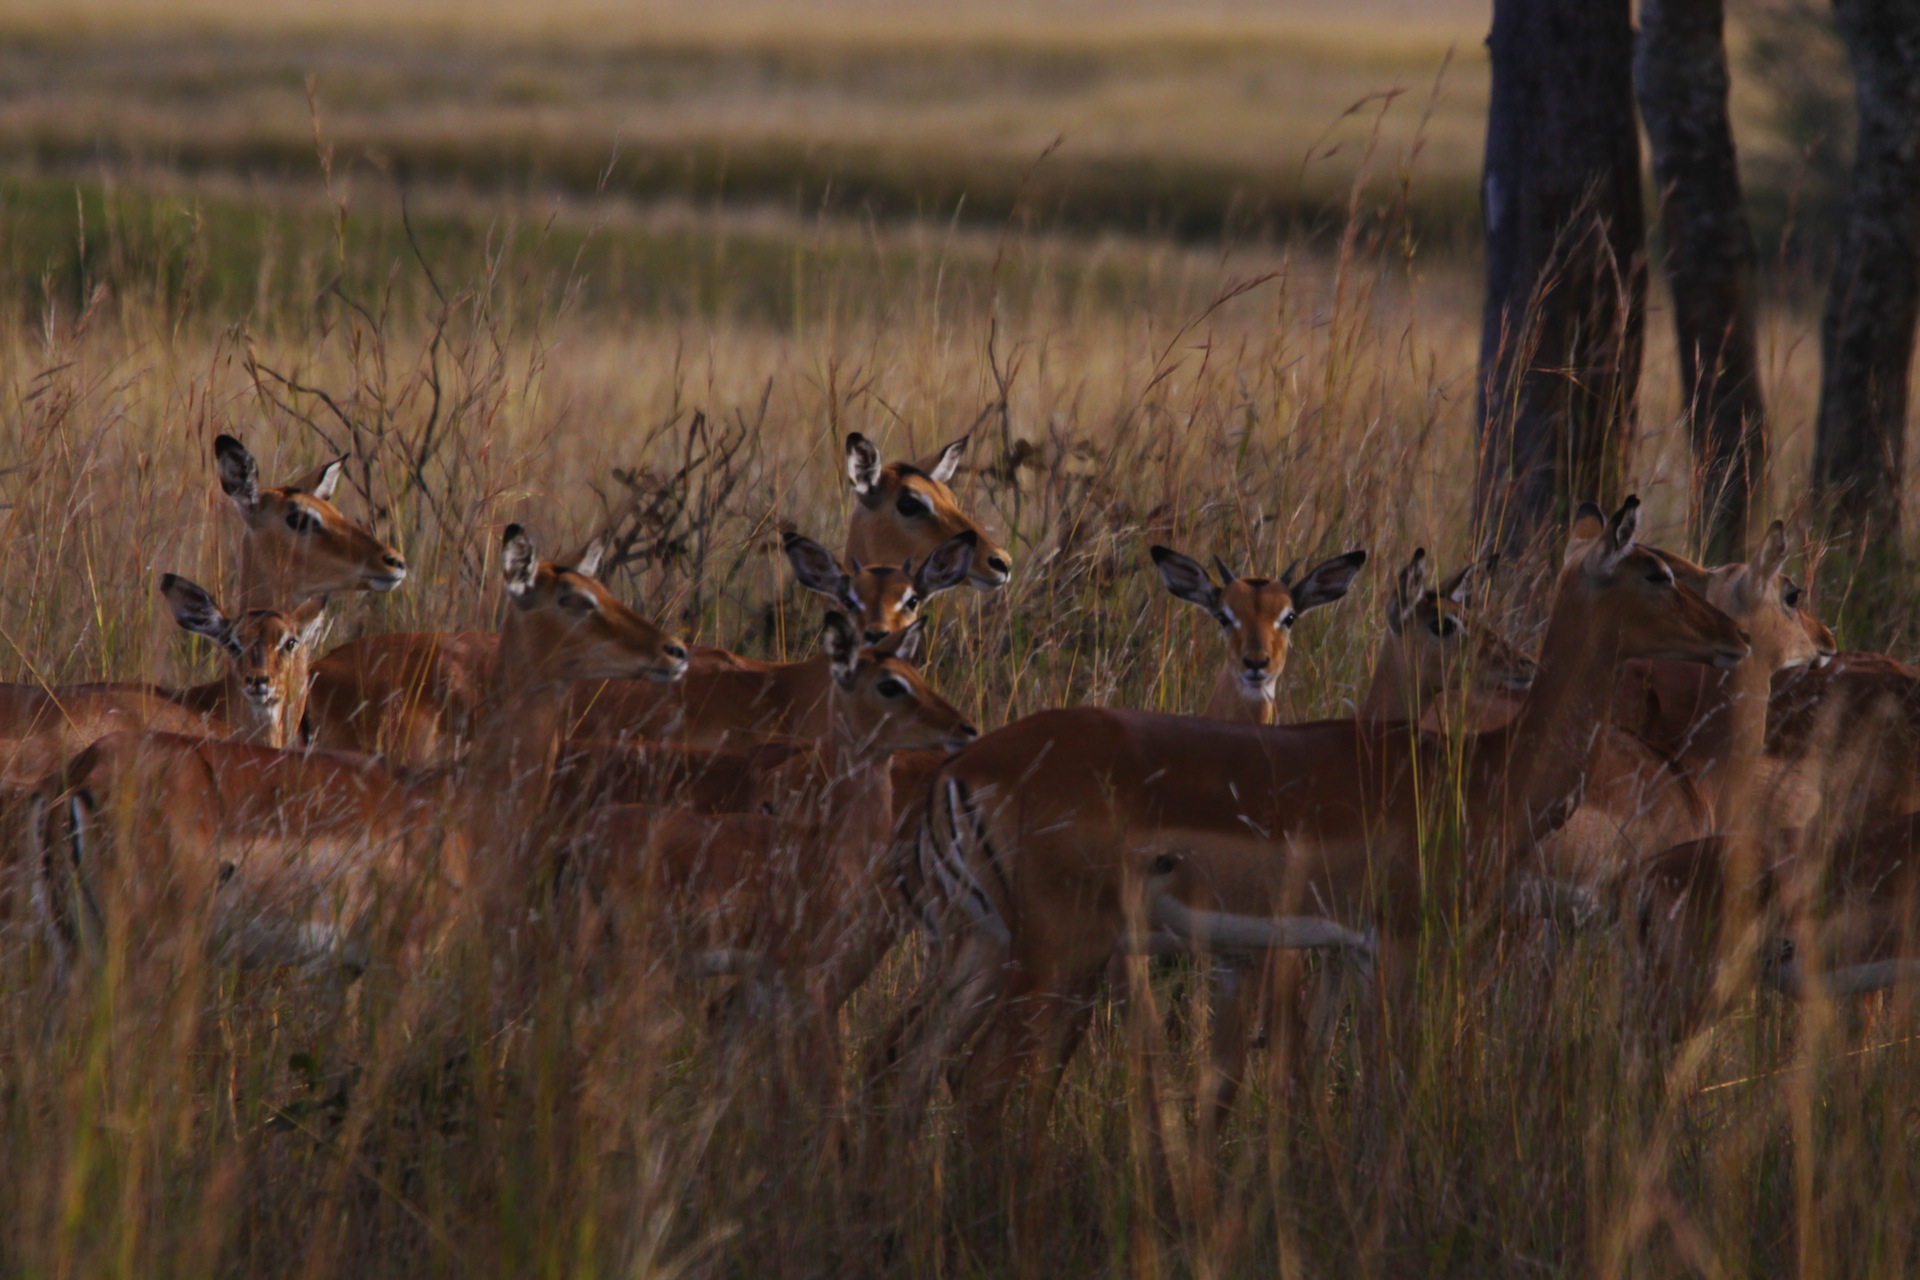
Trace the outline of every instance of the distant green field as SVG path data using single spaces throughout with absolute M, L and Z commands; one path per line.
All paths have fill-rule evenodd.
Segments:
M 882 0 L 774 7 L 743 1 L 612 6 L 573 0 L 554 6 L 347 3 L 244 6 L 229 0 L 91 0 L 57 9 L 0 6 L 0 164 L 31 172 L 175 172 L 303 181 L 319 173 L 319 147 L 331 147 L 336 178 L 379 183 L 399 175 L 461 191 L 619 196 L 839 215 L 1168 234 L 1184 239 L 1331 235 L 1354 187 L 1405 210 L 1430 246 L 1470 242 L 1478 229 L 1477 179 L 1487 97 L 1486 7 L 1464 2 L 1175 6 L 1166 2 L 929 6 Z M 1764 94 L 1743 77 L 1737 100 L 1748 159 L 1778 159 Z M 1767 177 L 1759 185 L 1766 210 L 1784 203 Z

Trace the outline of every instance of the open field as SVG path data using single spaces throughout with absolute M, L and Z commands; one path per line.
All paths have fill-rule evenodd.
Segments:
M 1412 211 L 1423 238 L 1454 246 L 1472 241 L 1486 94 L 1485 13 L 1476 5 L 1165 6 L 1150 4 L 916 6 L 903 4 L 594 6 L 155 6 L 116 2 L 0 13 L 0 163 L 56 173 L 178 171 L 284 181 L 314 170 L 314 107 L 344 176 L 450 185 L 462 191 L 621 196 L 871 217 L 1174 233 L 1186 238 L 1336 233 L 1351 180 L 1364 169 L 1387 195 L 1414 173 Z M 1762 90 L 1741 77 L 1741 129 L 1771 237 L 1784 209 L 1783 159 Z
M 627 467 L 662 498 L 645 557 L 609 577 L 619 594 L 700 638 L 771 655 L 806 651 L 817 612 L 779 573 L 776 532 L 788 522 L 832 542 L 848 507 L 838 443 L 852 429 L 916 454 L 972 426 L 976 443 L 958 487 L 1017 560 L 1007 591 L 941 603 L 929 677 L 984 726 L 1064 702 L 1197 709 L 1214 662 L 1203 619 L 1163 595 L 1143 559 L 1155 539 L 1265 567 L 1358 544 L 1377 553 L 1354 597 L 1305 623 L 1283 682 L 1292 715 L 1341 714 L 1364 678 L 1392 567 L 1418 542 L 1452 562 L 1465 552 L 1476 290 L 1470 275 L 1385 253 L 1196 252 L 1165 245 L 714 219 L 630 211 L 584 226 L 501 204 L 491 260 L 442 209 L 414 210 L 444 311 L 390 204 L 369 196 L 338 228 L 322 198 L 216 188 L 159 199 L 85 189 L 89 250 L 77 259 L 76 224 L 44 212 L 47 239 L 7 245 L 16 317 L 1 356 L 6 675 L 33 678 L 187 674 L 197 666 L 154 602 L 157 571 L 227 580 L 232 532 L 206 457 L 216 431 L 244 435 L 272 475 L 350 451 L 343 501 L 402 545 L 417 575 L 401 594 L 345 604 L 333 636 L 411 626 L 487 625 L 498 607 L 489 551 L 503 521 L 522 518 L 556 548 L 588 532 Z M 1344 1035 L 1312 1090 L 1290 1094 L 1258 1071 L 1216 1170 L 1184 1141 L 1154 1154 L 1147 1106 L 1184 1133 L 1205 1032 L 1178 967 L 1155 978 L 1157 1010 L 1105 1013 L 1070 1079 L 1040 1167 L 1009 1170 L 957 1142 L 942 1108 L 911 1142 L 860 1102 L 858 1062 L 849 1057 L 846 1129 L 792 1102 L 777 1027 L 713 1019 L 656 967 L 553 990 L 504 1029 L 486 1006 L 485 955 L 458 951 L 406 986 L 374 972 L 344 1006 L 298 982 L 184 969 L 160 981 L 108 965 L 50 1031 L 37 935 L 16 918 L 0 947 L 0 1271 L 38 1275 L 1003 1274 L 1012 1273 L 1476 1275 L 1901 1274 L 1913 1264 L 1915 1054 L 1906 1010 L 1828 1020 L 1749 994 L 1708 1034 L 1676 1051 L 1635 1028 L 1620 952 L 1603 929 L 1546 978 L 1528 952 L 1433 937 L 1416 1024 L 1383 1077 Z M 1663 347 L 1656 342 L 1637 472 L 1660 538 L 1682 542 L 1685 477 Z M 1771 312 L 1769 394 L 1784 427 L 1774 506 L 1793 507 L 1813 379 L 1805 316 Z M 917 973 L 910 943 L 851 1007 L 852 1045 L 868 1046 Z M 1913 594 L 1894 611 L 1848 623 L 1844 643 L 1907 645 Z M 278 254 L 215 287 L 193 271 L 250 244 Z M 615 250 L 646 264 L 650 290 L 632 297 L 604 283 Z M 443 388 L 438 444 L 421 460 L 432 373 Z M 8 191 L 13 212 L 66 201 L 30 184 Z M 700 289 L 724 278 L 743 304 L 699 304 Z M 34 245 L 55 267 L 46 293 L 31 290 Z M 1520 636 L 1537 623 L 1537 602 L 1506 614 Z M 1818 607 L 1844 618 L 1843 582 Z
M 955 491 L 1015 560 L 1005 590 L 956 592 L 933 605 L 928 679 L 983 729 L 1070 703 L 1198 712 L 1214 679 L 1215 626 L 1164 592 L 1145 554 L 1158 541 L 1259 572 L 1361 546 L 1373 554 L 1351 596 L 1302 620 L 1281 683 L 1287 719 L 1350 714 L 1381 639 L 1394 571 L 1421 545 L 1449 569 L 1469 556 L 1478 272 L 1409 230 L 1472 207 L 1484 75 L 1477 4 L 1213 5 L 1178 20 L 1160 5 L 983 6 L 950 20 L 913 5 L 839 3 L 802 27 L 785 6 L 257 5 L 81 0 L 56 12 L 0 6 L 0 680 L 210 677 L 213 646 L 180 634 L 153 589 L 161 572 L 231 583 L 236 525 L 209 458 L 216 434 L 245 439 L 272 481 L 345 454 L 339 504 L 404 550 L 412 575 L 399 593 L 336 599 L 329 644 L 390 630 L 495 626 L 502 526 L 525 521 L 544 552 L 574 547 L 637 489 L 634 557 L 604 574 L 615 595 L 689 638 L 776 659 L 813 651 L 821 610 L 779 553 L 788 527 L 838 548 L 851 507 L 842 442 L 859 430 L 896 459 L 971 433 Z M 806 1103 L 787 1021 L 682 980 L 645 944 L 617 968 L 554 973 L 506 1017 L 495 1000 L 497 940 L 466 934 L 407 977 L 378 963 L 347 993 L 306 976 L 137 963 L 157 920 L 129 922 L 61 999 L 48 994 L 51 953 L 9 851 L 0 868 L 0 1276 L 1512 1276 L 1908 1276 L 1920 1269 L 1920 1040 L 1905 996 L 1841 1008 L 1740 988 L 1708 1030 L 1677 1045 L 1647 1030 L 1619 928 L 1604 924 L 1559 945 L 1434 922 L 1419 952 L 1417 1010 L 1378 1057 L 1355 1009 L 1301 1084 L 1261 1054 L 1218 1154 L 1192 1139 L 1210 1022 L 1191 963 L 1145 965 L 1143 998 L 1103 1004 L 1032 1158 L 969 1146 L 945 1097 L 912 1125 L 868 1094 L 863 1060 L 925 969 L 925 945 L 908 937 L 846 1011 L 845 1107 Z M 1818 346 L 1798 280 L 1769 280 L 1761 350 L 1776 449 L 1765 509 L 1793 520 L 1804 498 Z M 1665 311 L 1655 312 L 1632 472 L 1655 543 L 1686 548 L 1689 471 Z M 1810 567 L 1814 608 L 1852 649 L 1920 650 L 1920 591 Z M 1537 641 L 1545 603 L 1528 566 L 1507 567 L 1483 607 L 1519 642 Z M 1399 86 L 1352 224 L 1344 216 L 1372 119 L 1363 113 L 1302 162 L 1350 100 Z M 1318 233 L 1290 243 L 1251 233 L 1299 218 Z M 1429 123 L 1417 124 L 1441 61 L 1458 45 Z M 302 77 L 312 70 L 321 104 L 317 147 Z M 1454 856 L 1444 812 L 1423 852 Z

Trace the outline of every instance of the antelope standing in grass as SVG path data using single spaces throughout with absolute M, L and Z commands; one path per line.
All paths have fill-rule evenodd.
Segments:
M 1663 560 L 1637 545 L 1639 503 L 1631 498 L 1609 521 L 1589 506 L 1573 527 L 1575 547 L 1557 581 L 1536 677 L 1512 724 L 1450 743 L 1394 725 L 1342 720 L 1269 729 L 1091 707 L 1041 713 L 982 737 L 940 772 L 920 842 L 923 881 L 940 889 L 948 910 L 933 923 L 962 930 L 947 1017 L 927 1020 L 946 1045 L 971 1051 L 960 1077 L 979 1115 L 989 1113 L 1013 1081 L 1042 1059 L 1046 1091 L 1076 1046 L 1108 957 L 1142 921 L 1157 926 L 1196 911 L 1224 912 L 1250 940 L 1285 912 L 1323 912 L 1351 933 L 1377 925 L 1390 986 L 1434 900 L 1498 901 L 1525 854 L 1578 804 L 1622 660 L 1658 656 L 1730 666 L 1746 655 L 1748 641 L 1732 619 L 1681 584 Z M 1465 846 L 1452 866 L 1434 867 L 1421 857 L 1430 789 L 1450 778 L 1458 794 Z M 1216 1071 L 1237 1080 L 1244 1042 L 1216 1038 Z
M 471 730 L 472 714 L 484 683 L 494 641 L 484 633 L 402 633 L 365 637 L 340 646 L 316 663 L 310 712 L 316 744 L 385 753 L 398 760 L 417 763 L 447 757 Z M 806 695 L 824 689 L 817 676 L 766 671 L 789 664 L 759 664 L 720 650 L 696 646 L 690 656 L 688 698 L 641 683 L 590 684 L 576 692 L 572 734 L 582 739 L 664 738 L 690 746 L 719 746 L 730 734 L 782 732 L 806 736 L 822 722 L 818 701 Z M 956 473 L 966 440 L 951 442 L 927 466 L 905 463 L 881 465 L 873 444 L 856 434 L 847 441 L 847 468 L 858 501 L 848 527 L 847 552 L 857 579 L 865 566 L 925 565 L 937 550 L 970 532 L 978 552 L 968 578 L 983 588 L 1002 585 L 1011 571 L 1011 560 L 961 508 L 947 482 Z M 714 711 L 688 714 L 682 705 L 703 706 L 708 698 L 705 676 L 749 673 L 712 695 Z M 894 599 L 911 615 L 925 596 L 906 602 L 896 582 Z M 746 689 L 744 704 L 734 693 Z
M 912 664 L 921 633 L 918 626 L 864 644 L 851 621 L 835 610 L 827 616 L 822 639 L 831 674 L 825 785 L 778 817 L 753 814 L 708 815 L 644 805 L 607 806 L 588 815 L 577 836 L 583 882 L 592 887 L 591 899 L 612 910 L 611 932 L 626 939 L 651 933 L 695 973 L 738 973 L 777 980 L 821 1015 L 813 1022 L 826 1047 L 816 1065 L 837 1062 L 837 1037 L 827 1024 L 828 1016 L 859 986 L 898 937 L 900 916 L 890 899 L 887 852 L 894 826 L 889 764 L 894 751 L 955 751 L 977 736 L 973 725 L 928 686 Z
M 61 951 L 95 950 L 103 935 L 126 930 L 139 948 L 180 943 L 244 964 L 360 968 L 376 955 L 412 955 L 431 942 L 463 888 L 479 887 L 495 919 L 513 920 L 511 903 L 533 877 L 522 847 L 544 806 L 568 688 L 575 681 L 614 678 L 676 679 L 685 670 L 685 647 L 615 599 L 594 578 L 597 547 L 570 566 L 538 562 L 528 535 L 511 525 L 503 540 L 503 574 L 508 603 L 476 749 L 460 769 L 407 774 L 367 755 L 270 747 L 157 733 L 111 734 L 83 752 L 37 796 L 41 881 Z
M 303 601 L 352 590 L 391 591 L 404 581 L 407 566 L 398 553 L 346 516 L 330 501 L 342 468 L 337 460 L 290 484 L 271 488 L 260 485 L 256 460 L 239 441 L 222 434 L 213 445 L 221 487 L 244 524 L 239 546 L 239 583 L 230 600 L 241 618 L 258 611 L 287 610 L 305 617 Z M 154 686 L 128 683 L 94 683 L 68 686 L 0 684 L 0 783 L 31 787 L 52 768 L 106 733 L 150 729 L 189 734 L 221 730 L 203 710 L 211 690 L 198 691 L 186 700 Z

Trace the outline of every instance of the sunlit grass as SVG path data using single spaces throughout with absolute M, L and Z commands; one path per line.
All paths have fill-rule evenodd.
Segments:
M 1479 294 L 1470 267 L 1362 237 L 1342 256 L 1257 243 L 1199 251 L 1150 241 L 591 205 L 421 196 L 406 227 L 388 191 L 358 178 L 344 218 L 311 175 L 288 185 L 17 182 L 6 187 L 0 418 L 0 675 L 174 675 L 188 652 L 153 605 L 158 572 L 230 582 L 232 527 L 208 460 L 216 432 L 241 435 L 273 478 L 349 451 L 341 502 L 398 541 L 416 572 L 403 593 L 339 603 L 335 641 L 366 630 L 490 625 L 500 605 L 483 550 L 508 520 L 526 521 L 546 547 L 574 546 L 622 491 L 616 468 L 662 499 L 657 556 L 609 575 L 640 610 L 755 655 L 808 652 L 818 609 L 785 579 L 777 536 L 788 523 L 834 544 L 850 507 L 839 450 L 854 429 L 901 457 L 974 432 L 959 489 L 1017 560 L 1009 589 L 940 602 L 929 677 L 985 725 L 1068 702 L 1197 710 L 1216 662 L 1210 623 L 1163 593 L 1143 554 L 1154 540 L 1264 568 L 1361 545 L 1376 553 L 1353 596 L 1302 623 L 1284 680 L 1290 716 L 1341 715 L 1362 688 L 1393 571 L 1416 544 L 1450 565 L 1468 555 Z M 1915 1054 L 1909 1011 L 1891 1005 L 1829 1022 L 1756 995 L 1688 1051 L 1661 1046 L 1637 1028 L 1625 956 L 1607 931 L 1569 945 L 1549 972 L 1535 943 L 1483 934 L 1428 940 L 1416 1017 L 1383 1061 L 1350 1024 L 1299 1091 L 1257 1066 L 1218 1165 L 1193 1146 L 1189 1112 L 1206 1032 L 1190 972 L 1156 973 L 1152 1013 L 1101 1014 L 1035 1165 L 1006 1166 L 957 1142 L 943 1101 L 909 1139 L 856 1098 L 843 1124 L 796 1099 L 779 1020 L 719 1013 L 649 963 L 551 979 L 520 1020 L 498 1018 L 487 947 L 469 940 L 408 982 L 378 967 L 348 996 L 285 976 L 129 969 L 119 951 L 76 983 L 51 1024 L 43 943 L 17 920 L 0 941 L 0 1272 L 34 1275 L 1276 1274 L 1905 1274 L 1913 1271 Z M 1682 542 L 1688 469 L 1662 326 L 1654 325 L 1635 474 L 1657 541 Z M 1790 512 L 1800 495 L 1814 380 L 1805 313 L 1769 308 L 1766 386 L 1778 429 L 1771 507 Z M 856 1055 L 898 1009 L 921 960 L 909 943 L 847 1011 Z M 1900 638 L 1914 594 L 1845 639 Z M 1498 608 L 1525 635 L 1540 611 L 1502 583 Z

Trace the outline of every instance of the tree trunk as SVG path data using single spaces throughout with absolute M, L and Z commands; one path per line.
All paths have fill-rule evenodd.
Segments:
M 1855 76 L 1858 133 L 1846 222 L 1821 324 L 1822 374 L 1816 429 L 1814 482 L 1837 527 L 1885 536 L 1898 531 L 1910 369 L 1920 292 L 1920 0 L 1835 0 L 1835 14 Z
M 1478 499 L 1484 539 L 1516 550 L 1583 498 L 1612 502 L 1621 488 L 1631 436 L 1642 350 L 1645 283 L 1644 230 L 1632 79 L 1633 38 L 1628 0 L 1495 0 L 1491 34 L 1492 87 L 1482 189 L 1488 260 L 1478 410 L 1482 449 Z
M 1728 104 L 1730 78 L 1724 45 L 1722 0 L 1642 0 L 1635 71 L 1642 116 L 1650 139 L 1673 302 L 1683 401 L 1695 458 L 1695 513 L 1712 560 L 1744 558 L 1750 509 L 1764 482 L 1766 442 L 1758 362 L 1754 291 L 1756 248 L 1744 206 Z

